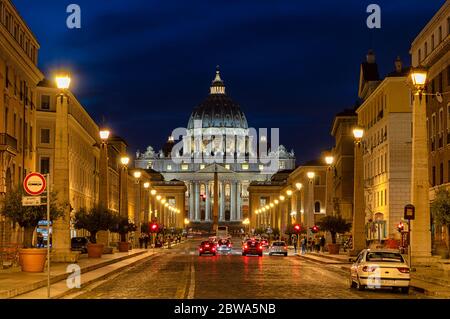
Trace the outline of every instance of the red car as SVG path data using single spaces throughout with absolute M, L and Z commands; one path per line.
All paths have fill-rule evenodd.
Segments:
M 204 241 L 200 244 L 199 249 L 199 256 L 201 256 L 204 254 L 212 254 L 214 257 L 216 254 L 216 244 L 212 242 L 208 241 Z
M 261 243 L 259 241 L 255 240 L 249 240 L 243 245 L 242 252 L 242 256 L 251 255 L 257 255 L 261 257 L 263 256 L 263 247 Z

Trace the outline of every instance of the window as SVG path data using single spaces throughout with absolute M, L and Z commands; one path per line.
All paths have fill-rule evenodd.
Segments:
M 429 43 L 425 42 L 424 47 L 424 54 L 426 58 L 428 55 L 428 44 Z
M 438 92 L 442 93 L 443 91 L 443 77 L 442 72 L 441 72 L 438 77 Z
M 444 170 L 443 162 L 441 162 L 440 165 L 440 169 L 439 176 L 440 174 L 439 183 L 440 185 L 444 183 L 444 174 L 443 170 Z
M 259 165 L 259 170 L 263 170 L 264 169 L 264 165 Z
M 226 169 L 230 170 L 230 166 L 231 165 L 227 164 L 225 166 Z
M 171 164 L 167 165 L 167 171 L 171 171 L 172 170 L 172 166 L 170 165 Z
M 45 110 L 49 110 L 50 108 L 50 96 L 48 95 L 42 95 L 41 98 L 41 109 Z
M 188 170 L 189 169 L 189 165 L 187 164 L 182 164 L 181 167 L 182 170 Z
M 8 133 L 8 108 L 5 108 L 5 133 Z
M 431 38 L 431 50 L 434 50 L 435 46 L 435 38 L 434 33 Z
M 50 142 L 50 129 L 41 129 L 41 143 L 49 144 Z
M 316 201 L 314 205 L 314 209 L 315 213 L 320 213 L 321 211 L 321 206 L 319 201 Z
M 421 55 L 421 51 L 419 48 L 418 53 L 418 63 L 419 65 L 422 60 Z
M 442 26 L 439 26 L 438 33 L 438 40 L 440 44 L 442 41 Z
M 436 115 L 434 112 L 432 115 L 432 124 L 431 129 L 430 136 L 433 137 L 436 135 Z
M 450 17 L 448 17 L 447 20 L 447 35 L 450 35 Z
M 205 168 L 205 165 L 203 164 L 201 164 L 200 167 L 201 170 Z
M 41 157 L 40 162 L 40 173 L 44 174 L 48 174 L 50 171 L 50 161 L 49 157 Z
M 314 184 L 316 185 L 320 185 L 320 176 L 319 175 L 315 175 L 314 178 Z
M 242 170 L 248 170 L 249 169 L 249 165 L 247 164 L 242 164 L 241 166 Z
M 450 159 L 448 162 L 448 169 L 447 174 L 448 172 L 447 177 L 447 182 L 450 182 Z
M 450 86 L 450 65 L 448 66 L 447 67 L 447 86 Z

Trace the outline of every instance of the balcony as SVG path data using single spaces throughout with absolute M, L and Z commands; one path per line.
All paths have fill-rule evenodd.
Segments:
M 7 151 L 14 154 L 17 154 L 17 139 L 10 135 L 5 133 L 0 133 L 0 151 Z

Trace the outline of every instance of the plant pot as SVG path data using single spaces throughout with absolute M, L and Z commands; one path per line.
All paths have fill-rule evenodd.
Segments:
M 29 248 L 25 249 L 19 249 L 19 263 L 23 272 L 31 272 L 35 273 L 44 271 L 46 261 L 47 253 L 47 249 L 37 248 Z
M 118 244 L 118 248 L 119 252 L 128 252 L 129 250 L 129 243 L 127 242 L 119 242 Z
M 340 244 L 328 244 L 328 248 L 329 254 L 339 254 L 340 248 Z
M 89 243 L 87 246 L 88 253 L 88 257 L 91 258 L 101 258 L 103 252 L 104 244 L 97 244 Z

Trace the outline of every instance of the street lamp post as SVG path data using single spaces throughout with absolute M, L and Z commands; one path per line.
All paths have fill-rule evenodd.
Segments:
M 133 175 L 135 179 L 136 186 L 136 204 L 134 220 L 136 226 L 136 230 L 135 243 L 137 245 L 140 235 L 141 230 L 140 229 L 140 222 L 141 202 L 141 198 L 140 179 L 142 175 L 143 174 L 139 171 L 134 171 Z
M 411 235 L 410 239 L 411 253 L 413 261 L 428 259 L 431 255 L 430 207 L 429 196 L 429 186 L 428 153 L 427 137 L 426 116 L 426 102 L 423 98 L 425 86 L 427 81 L 427 70 L 421 67 L 412 69 L 410 76 L 413 87 L 412 130 L 412 147 L 411 202 L 415 207 L 416 215 L 411 224 Z
M 101 142 L 100 149 L 99 172 L 99 206 L 104 209 L 108 209 L 109 205 L 109 201 L 108 172 L 108 140 L 110 133 L 108 129 L 100 130 L 99 134 Z M 106 248 L 109 244 L 109 231 L 98 231 L 98 242 L 104 244 Z
M 356 127 L 353 129 L 354 141 L 354 197 L 352 231 L 352 240 L 353 248 L 348 252 L 352 256 L 356 256 L 360 251 L 366 247 L 365 228 L 365 210 L 364 187 L 363 164 L 363 150 L 361 145 L 361 141 L 364 134 L 364 129 L 360 127 Z
M 121 168 L 119 179 L 119 215 L 128 217 L 128 210 L 127 205 L 128 207 L 127 185 L 127 179 L 128 173 L 127 175 L 129 160 L 130 160 L 128 156 L 123 156 L 120 158 Z
M 65 74 L 56 76 L 56 84 L 60 92 L 57 97 L 55 117 L 55 143 L 53 174 L 53 185 L 54 189 L 58 190 L 58 194 L 57 199 L 63 210 L 63 215 L 55 221 L 52 226 L 52 262 L 77 262 L 79 253 L 71 251 L 71 212 L 68 204 L 70 200 L 69 167 L 69 143 L 68 139 L 69 135 L 69 124 L 68 119 L 69 97 L 68 90 L 70 85 L 71 79 L 69 75 Z
M 325 157 L 325 163 L 327 164 L 326 179 L 326 187 L 325 191 L 326 205 L 326 214 L 329 215 L 334 214 L 334 212 L 332 202 L 332 198 L 334 197 L 333 190 L 334 192 L 333 177 L 334 161 L 334 157 L 330 155 L 329 155 Z
M 308 230 L 311 231 L 311 228 L 315 225 L 314 216 L 314 183 L 315 173 L 311 171 L 310 170 L 307 174 L 309 187 L 308 188 L 308 201 L 306 219 L 306 225 Z

